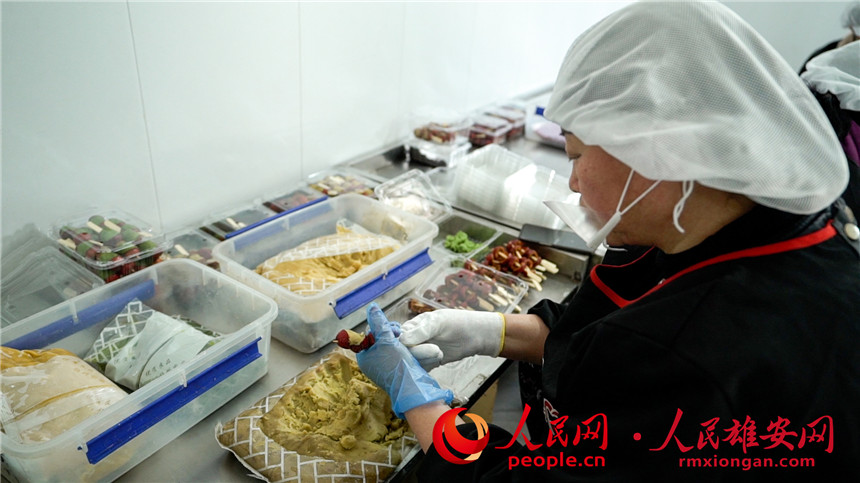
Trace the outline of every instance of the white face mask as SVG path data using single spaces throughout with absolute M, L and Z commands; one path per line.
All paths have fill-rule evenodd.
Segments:
M 623 210 L 620 209 L 633 175 L 634 171 L 631 169 L 620 198 L 615 212 L 606 223 L 601 225 L 601 221 L 593 210 L 580 204 L 579 202 L 573 203 L 563 201 L 551 200 L 544 201 L 545 205 L 552 211 L 572 230 L 585 241 L 587 245 L 593 252 L 599 245 L 604 242 L 609 233 L 619 224 L 623 215 L 659 184 L 659 180 L 655 182 Z

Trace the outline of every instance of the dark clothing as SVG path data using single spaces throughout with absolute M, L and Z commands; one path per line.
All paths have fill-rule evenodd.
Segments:
M 839 99 L 831 93 L 821 94 L 812 89 L 813 94 L 827 116 L 842 147 L 848 161 L 849 175 L 848 185 L 842 196 L 846 203 L 854 212 L 855 216 L 860 216 L 860 112 L 848 110 L 841 108 Z
M 564 425 L 549 448 L 546 431 L 530 440 L 541 448 L 533 450 L 522 445 L 522 436 L 509 449 L 496 449 L 511 442 L 512 433 L 491 425 L 489 443 L 477 461 L 459 466 L 445 462 L 432 447 L 418 471 L 420 481 L 481 481 L 856 481 L 860 470 L 860 246 L 844 235 L 834 207 L 812 216 L 792 215 L 759 206 L 692 249 L 670 256 L 654 248 L 627 266 L 598 265 L 566 308 L 545 300 L 532 309 L 550 328 L 542 370 L 543 407 L 530 408 Z M 525 455 L 545 464 L 555 455 L 556 467 L 551 470 L 522 466 Z M 760 468 L 756 465 L 804 464 L 802 458 L 814 458 L 814 467 Z M 475 439 L 474 424 L 459 425 L 462 435 Z M 567 456 L 576 456 L 575 464 L 604 463 L 601 467 L 559 466 L 571 462 Z M 821 441 L 810 440 L 813 430 L 820 437 L 826 424 L 830 431 Z M 781 426 L 787 432 L 783 442 L 773 438 Z M 598 436 L 573 443 L 576 433 Z M 596 425 L 605 416 L 605 433 Z M 606 435 L 606 449 L 599 447 Z

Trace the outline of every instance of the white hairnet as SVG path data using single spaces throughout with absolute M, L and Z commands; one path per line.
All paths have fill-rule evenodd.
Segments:
M 847 162 L 830 124 L 806 85 L 787 63 L 759 34 L 728 8 L 717 2 L 642 2 L 630 5 L 608 16 L 578 37 L 565 57 L 544 116 L 590 145 L 597 145 L 647 178 L 671 181 L 693 181 L 720 190 L 742 194 L 763 205 L 794 213 L 813 213 L 829 205 L 844 191 L 848 180 Z
M 855 34 L 860 28 L 860 2 L 853 2 L 847 6 L 843 13 L 841 18 L 843 27 L 851 29 Z
M 838 97 L 841 108 L 854 111 L 860 111 L 860 41 L 855 41 L 838 48 L 823 53 L 810 60 L 806 65 L 806 70 L 801 76 L 808 84 L 818 92 L 822 94 L 829 92 Z

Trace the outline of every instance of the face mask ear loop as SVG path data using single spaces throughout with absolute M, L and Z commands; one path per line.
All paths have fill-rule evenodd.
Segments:
M 643 198 L 659 184 L 660 180 L 656 181 L 635 199 L 623 210 L 621 210 L 621 206 L 625 197 L 633 176 L 635 170 L 631 169 L 619 200 L 616 210 L 616 212 L 619 216 L 625 213 Z M 602 243 L 607 250 L 620 251 L 626 251 L 625 249 L 612 247 L 604 239 Z
M 617 207 L 615 211 L 623 215 L 628 211 L 636 204 L 655 188 L 660 182 L 660 180 L 656 181 L 644 191 L 635 199 L 623 210 L 619 211 L 624 198 L 626 194 L 627 190 L 632 178 L 634 171 L 631 169 L 630 175 L 629 175 Z
M 682 194 L 681 198 L 674 207 L 673 212 L 673 222 L 676 229 L 682 234 L 686 232 L 679 223 L 679 219 L 687 200 L 692 193 L 694 186 L 694 181 L 690 180 L 686 180 L 682 182 Z

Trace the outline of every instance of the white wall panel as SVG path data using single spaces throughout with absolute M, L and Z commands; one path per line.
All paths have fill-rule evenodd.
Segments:
M 474 36 L 474 25 L 477 6 L 473 3 L 430 3 L 416 2 L 407 4 L 405 14 L 404 25 L 401 98 L 400 109 L 406 117 L 417 108 L 424 106 L 441 107 L 460 110 L 467 109 L 469 80 L 471 76 L 471 52 Z
M 252 201 L 254 197 L 288 187 L 300 181 L 301 139 L 299 93 L 299 28 L 297 4 L 276 2 L 134 2 L 130 9 L 159 200 L 168 230 L 194 223 L 216 213 Z
M 10 234 L 23 225 L 32 222 L 41 228 L 92 207 L 112 207 L 129 211 L 158 227 L 160 223 L 156 203 L 126 5 L 122 3 L 28 3 L 2 2 L 2 9 L 2 233 Z
M 849 2 L 841 1 L 800 1 L 776 2 L 728 1 L 724 3 L 750 24 L 754 28 L 783 56 L 794 71 L 798 71 L 811 53 L 828 43 L 841 38 L 849 31 L 841 27 L 840 16 Z
M 400 126 L 398 122 L 403 55 L 404 3 L 300 3 L 301 29 L 303 173 L 307 175 L 366 152 L 371 151 L 397 140 Z

